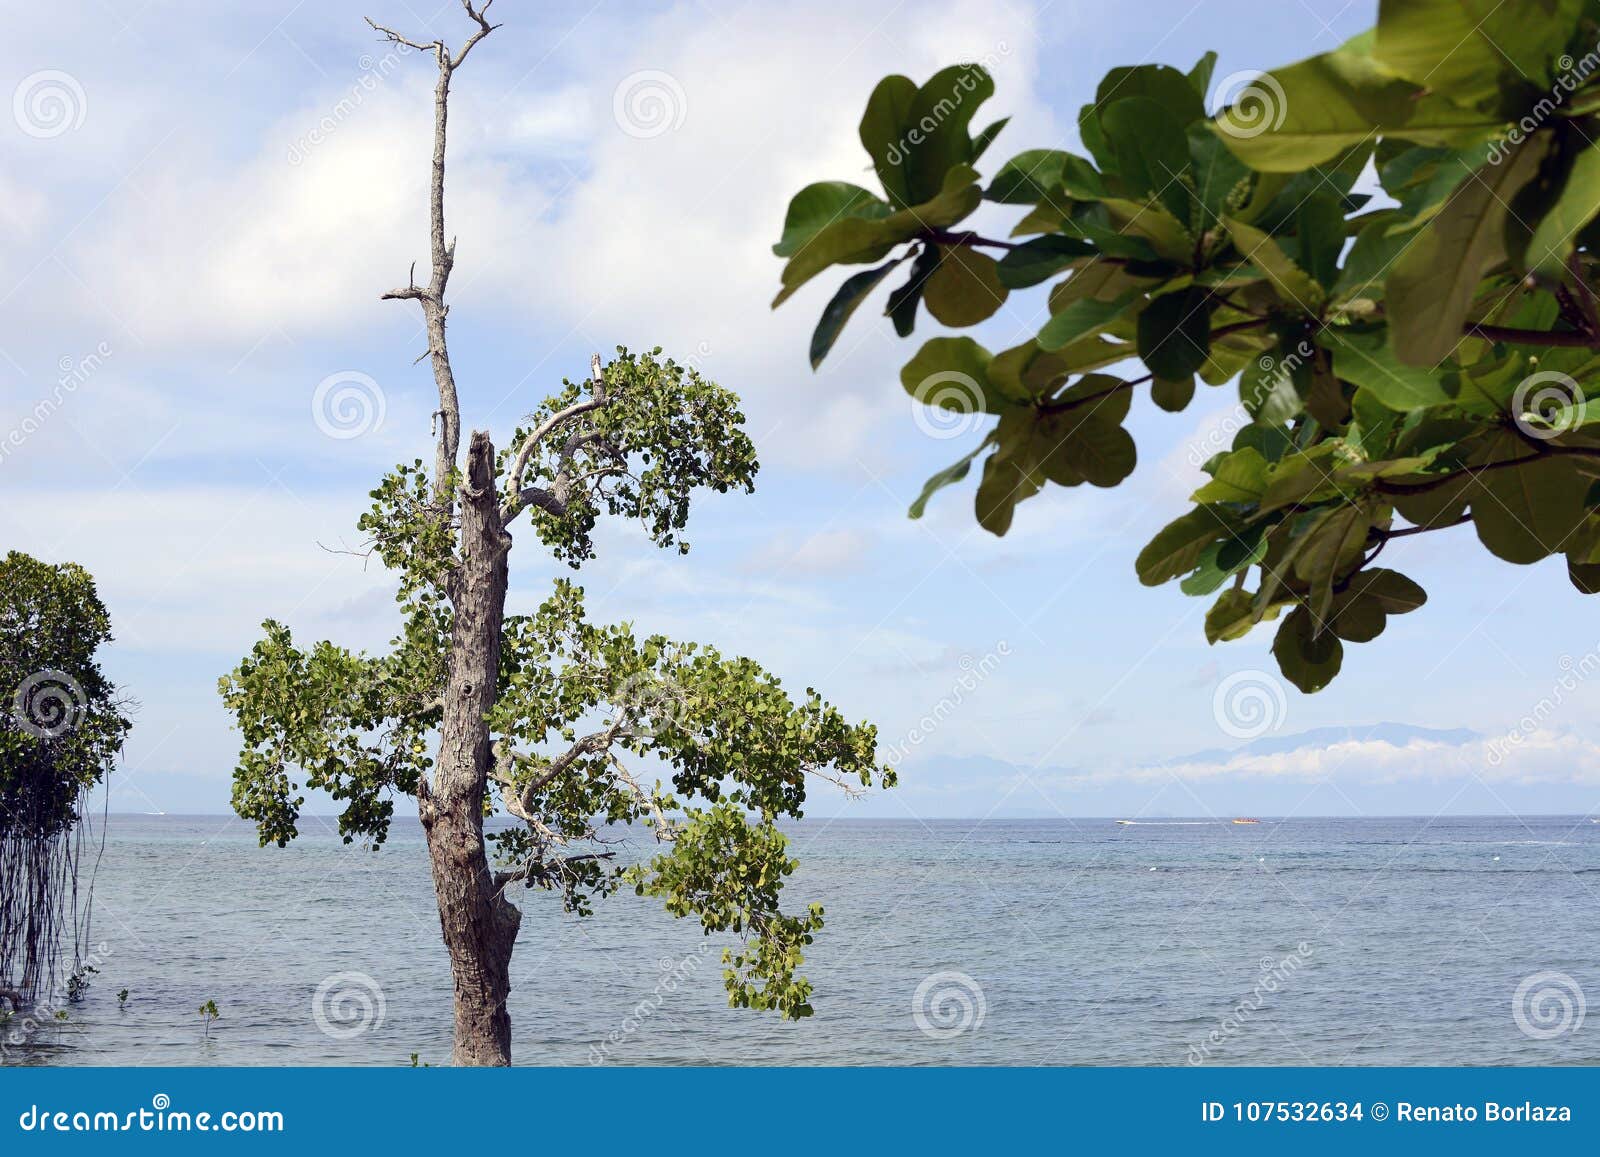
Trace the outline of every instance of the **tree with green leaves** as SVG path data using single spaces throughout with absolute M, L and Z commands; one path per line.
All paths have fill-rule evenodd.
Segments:
M 1186 72 L 1155 64 L 1111 69 L 1076 119 L 1086 156 L 1050 146 L 1016 154 L 984 183 L 976 167 L 1005 122 L 971 133 L 972 116 L 994 87 L 979 65 L 949 67 L 923 85 L 892 75 L 873 91 L 859 129 L 883 194 L 837 180 L 810 185 L 793 197 L 776 254 L 787 259 L 776 305 L 833 265 L 872 265 L 848 278 L 825 308 L 810 348 L 815 367 L 871 290 L 904 265 L 910 276 L 888 295 L 886 311 L 900 337 L 912 334 L 920 308 L 949 328 L 991 319 L 1012 294 L 1047 284 L 1048 321 L 998 353 L 965 336 L 931 337 L 903 367 L 902 385 L 918 402 L 998 419 L 966 456 L 929 480 L 911 515 L 982 460 L 975 501 L 978 523 L 998 536 L 1010 529 L 1015 505 L 1050 485 L 1115 487 L 1135 470 L 1136 446 L 1123 424 L 1142 386 L 1159 409 L 1183 411 L 1203 387 L 1237 386 L 1241 407 L 1189 510 L 1159 532 L 1135 561 L 1139 581 L 1215 598 L 1204 623 L 1208 641 L 1239 639 L 1263 621 L 1280 620 L 1272 649 L 1285 676 L 1305 693 L 1323 688 L 1340 670 L 1344 644 L 1369 641 L 1426 599 L 1416 582 L 1374 562 L 1390 541 L 1470 524 L 1489 553 L 1519 565 L 1561 553 L 1580 592 L 1600 590 L 1600 444 L 1587 392 L 1600 383 L 1600 2 L 1584 0 L 1380 0 L 1378 26 L 1331 51 L 1253 78 L 1208 116 L 1214 53 Z M 962 226 L 985 200 L 1021 213 L 1005 239 Z M 1364 173 L 1376 172 L 1377 191 L 1357 191 Z
M 416 797 L 454 979 L 454 1062 L 469 1065 L 510 1063 L 510 961 L 522 915 L 506 894 L 514 887 L 557 891 L 568 911 L 588 915 L 592 900 L 625 886 L 662 900 L 672 915 L 696 917 L 705 934 L 732 933 L 741 942 L 722 956 L 729 1003 L 801 1018 L 810 1013 L 811 984 L 797 972 L 824 914 L 816 903 L 796 914 L 780 907 L 785 879 L 797 867 L 777 822 L 800 816 L 813 775 L 856 791 L 893 778 L 876 764 L 876 729 L 851 723 L 810 689 L 796 700 L 754 661 L 586 620 L 581 589 L 564 580 L 531 616 L 505 613 L 512 534 L 522 528 L 574 568 L 594 554 L 593 532 L 602 515 L 637 520 L 659 546 L 688 549 L 682 538 L 693 491 L 749 490 L 758 464 L 734 395 L 670 359 L 625 351 L 539 404 L 498 453 L 488 431 L 472 433 L 462 461 L 458 396 L 446 336 L 446 289 L 456 257 L 443 217 L 449 87 L 468 55 L 492 30 L 487 3 L 462 2 L 475 29 L 459 48 L 416 42 L 375 23 L 380 36 L 430 55 L 437 63 L 430 198 L 431 278 L 384 294 L 420 307 L 438 397 L 434 462 L 402 465 L 381 481 L 361 525 L 378 557 L 396 574 L 404 628 L 387 655 L 367 655 L 325 642 L 301 648 L 286 626 L 269 620 L 252 652 L 220 685 L 244 740 L 232 797 L 237 813 L 256 822 L 262 844 L 294 839 L 306 788 L 321 789 L 343 804 L 338 824 L 345 839 L 384 842 L 398 795 Z M 659 841 L 660 853 L 634 861 L 630 832 Z M 485 835 L 485 817 L 504 813 L 515 822 Z
M 79 869 L 86 851 L 87 797 L 107 776 L 130 730 L 129 703 L 103 674 L 96 656 L 111 636 L 109 616 L 87 571 L 75 564 L 50 565 L 13 550 L 0 559 L 0 717 L 0 997 L 17 1009 L 34 1002 L 48 986 L 59 986 L 67 996 L 80 992 L 88 973 L 84 947 L 89 938 L 90 897 L 80 892 Z M 71 965 L 60 966 L 71 935 Z

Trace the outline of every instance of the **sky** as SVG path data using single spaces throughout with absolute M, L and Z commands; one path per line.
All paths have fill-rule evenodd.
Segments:
M 975 526 L 969 484 L 943 493 L 920 522 L 904 515 L 923 480 L 981 438 L 931 436 L 898 384 L 898 368 L 937 327 L 924 315 L 913 343 L 895 338 L 876 299 L 858 313 L 820 372 L 808 368 L 808 334 L 839 277 L 826 274 L 773 313 L 780 262 L 770 254 L 790 195 L 811 180 L 868 178 L 855 124 L 877 79 L 979 58 L 992 66 L 998 93 L 977 121 L 1010 114 L 990 165 L 1028 147 L 1077 147 L 1074 115 L 1109 67 L 1151 61 L 1187 67 L 1209 46 L 1219 49 L 1218 83 L 1330 48 L 1373 22 L 1374 2 L 1148 2 L 1119 8 L 1061 0 L 521 4 L 499 0 L 499 28 L 455 78 L 447 216 L 458 241 L 449 332 L 466 427 L 505 435 L 595 352 L 659 345 L 741 395 L 762 463 L 755 494 L 705 498 L 691 519 L 689 556 L 657 551 L 633 528 L 608 526 L 582 575 L 592 615 L 754 656 L 796 689 L 812 685 L 854 717 L 875 721 L 905 783 L 875 814 L 940 815 L 1091 807 L 1057 774 L 1062 767 L 1121 777 L 1128 806 L 1183 783 L 1324 782 L 1338 756 L 1340 808 L 1393 799 L 1381 785 L 1405 779 L 1415 811 L 1433 802 L 1442 755 L 1430 740 L 1335 752 L 1318 740 L 1292 770 L 1213 755 L 1259 737 L 1392 722 L 1521 739 L 1496 763 L 1486 738 L 1450 755 L 1452 773 L 1505 785 L 1537 783 L 1540 809 L 1586 812 L 1600 804 L 1600 748 L 1591 743 L 1600 617 L 1566 582 L 1560 559 L 1520 568 L 1489 559 L 1466 530 L 1394 543 L 1384 559 L 1428 588 L 1430 604 L 1347 653 L 1341 678 L 1308 698 L 1277 677 L 1268 632 L 1209 648 L 1200 627 L 1207 601 L 1137 584 L 1132 559 L 1153 533 L 1182 510 L 1237 395 L 1207 388 L 1182 415 L 1134 404 L 1139 470 L 1115 491 L 1052 488 L 1023 505 L 1004 540 Z M 428 456 L 433 389 L 415 307 L 377 298 L 425 259 L 431 61 L 380 42 L 361 18 L 458 44 L 468 27 L 457 5 L 414 0 L 43 6 L 5 2 L 8 42 L 0 88 L 14 97 L 0 142 L 0 547 L 89 567 L 114 618 L 105 670 L 140 702 L 112 806 L 130 811 L 225 811 L 237 741 L 215 691 L 271 616 L 310 638 L 381 650 L 397 626 L 390 576 L 351 553 L 368 490 L 395 462 Z M 531 610 L 564 569 L 525 541 L 513 555 L 511 610 Z M 1043 293 L 1018 293 L 973 335 L 998 350 L 1042 323 Z

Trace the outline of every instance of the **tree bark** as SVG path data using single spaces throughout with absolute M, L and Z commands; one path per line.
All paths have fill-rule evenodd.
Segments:
M 495 702 L 501 654 L 510 540 L 500 518 L 494 475 L 495 452 L 488 433 L 473 433 L 459 496 L 461 559 L 450 589 L 454 618 L 438 763 L 433 784 L 419 791 L 419 814 L 426 833 L 444 940 L 451 960 L 454 983 L 455 1036 L 452 1060 L 457 1066 L 506 1065 L 510 1064 L 509 965 L 522 914 L 496 888 L 486 852 L 483 831 L 484 800 L 493 757 L 487 715 Z

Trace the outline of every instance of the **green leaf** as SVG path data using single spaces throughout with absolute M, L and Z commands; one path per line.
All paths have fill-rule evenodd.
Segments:
M 1050 234 L 1035 238 L 1008 251 L 999 261 L 997 272 L 1001 284 L 1012 289 L 1029 287 L 1045 281 L 1066 269 L 1078 258 L 1093 254 L 1095 250 L 1091 244 L 1078 238 Z
M 984 195 L 986 199 L 1000 203 L 1036 205 L 1042 203 L 1058 205 L 1064 213 L 1070 208 L 1070 198 L 1058 197 L 1055 192 L 1061 183 L 1063 170 L 1070 155 L 1064 151 L 1052 149 L 1031 149 L 1018 154 L 1005 163 L 995 175 Z
M 1508 118 L 1453 104 L 1385 71 L 1370 55 L 1372 33 L 1366 33 L 1332 51 L 1265 74 L 1243 90 L 1230 108 L 1217 116 L 1215 129 L 1240 159 L 1258 171 L 1294 173 L 1323 162 L 1386 133 L 1422 144 L 1462 145 L 1494 136 Z
M 979 106 L 994 94 L 994 81 L 986 69 L 972 62 L 949 66 L 934 74 L 916 93 L 903 128 L 906 143 L 898 146 L 909 151 L 904 169 L 913 203 L 933 198 L 946 185 L 948 171 L 957 166 L 969 166 L 974 159 L 974 143 L 969 134 L 970 123 Z
M 1059 415 L 1046 427 L 1045 434 L 1056 446 L 1056 450 L 1073 471 L 1095 486 L 1104 488 L 1115 487 L 1132 473 L 1136 464 L 1136 446 L 1130 434 L 1120 425 L 1102 418 Z
M 940 247 L 939 262 L 924 285 L 923 298 L 930 314 L 941 323 L 953 327 L 974 325 L 993 315 L 1005 301 L 1009 291 L 1000 279 L 996 260 L 969 246 Z
M 1170 209 L 1179 220 L 1188 220 L 1192 203 L 1191 194 L 1180 178 L 1189 166 L 1189 151 L 1183 123 L 1177 121 L 1157 102 L 1147 97 L 1136 96 L 1117 100 L 1101 111 L 1100 121 L 1116 161 L 1116 171 L 1124 188 L 1139 200 L 1157 198 Z
M 1224 218 L 1224 222 L 1241 255 L 1264 274 L 1279 292 L 1285 303 L 1314 315 L 1319 312 L 1326 296 L 1321 285 L 1287 255 L 1272 236 L 1254 226 L 1232 218 Z
M 1145 64 L 1136 66 L 1112 68 L 1101 81 L 1096 92 L 1096 105 L 1103 109 L 1132 97 L 1143 97 L 1157 105 L 1169 119 L 1181 126 L 1206 118 L 1202 88 L 1198 90 L 1187 76 L 1170 66 Z
M 973 138 L 970 158 L 971 162 L 975 164 L 987 150 L 994 140 L 1009 122 L 1010 117 L 1003 117 L 990 124 Z
M 1551 281 L 1564 281 L 1567 277 L 1566 263 L 1574 248 L 1577 235 L 1600 211 L 1600 148 L 1590 143 L 1575 158 L 1559 198 L 1535 228 L 1528 244 L 1525 263 L 1529 270 Z
M 911 397 L 924 404 L 960 413 L 1003 413 L 1009 405 L 991 389 L 986 370 L 993 355 L 971 338 L 943 336 L 929 339 L 903 367 L 900 374 L 903 387 Z
M 909 77 L 894 75 L 881 80 L 870 96 L 859 129 L 860 141 L 872 159 L 880 182 L 894 205 L 903 208 L 915 203 L 907 170 L 908 152 L 904 137 L 918 93 L 917 85 Z
M 1186 408 L 1192 400 L 1196 389 L 1194 376 L 1169 379 L 1159 377 L 1151 383 L 1151 399 L 1161 409 L 1168 412 L 1180 412 Z
M 1118 198 L 1105 198 L 1102 202 L 1121 233 L 1145 238 L 1157 255 L 1184 266 L 1192 265 L 1195 254 L 1195 241 L 1187 229 L 1165 206 L 1155 201 L 1143 202 Z
M 1330 327 L 1322 331 L 1321 340 L 1332 351 L 1334 372 L 1340 377 L 1361 387 L 1390 410 L 1404 413 L 1451 402 L 1453 398 L 1444 388 L 1437 372 L 1401 363 L 1389 345 L 1389 330 L 1382 328 L 1363 332 L 1337 327 Z
M 908 511 L 908 516 L 912 519 L 920 519 L 925 512 L 926 506 L 933 495 L 943 488 L 961 481 L 968 475 L 972 462 L 986 449 L 995 443 L 992 432 L 973 450 L 955 463 L 930 477 L 926 482 L 921 492 Z
M 1274 641 L 1273 652 L 1285 677 L 1304 693 L 1311 694 L 1325 687 L 1338 673 L 1342 665 L 1343 645 L 1333 632 L 1317 633 L 1313 619 L 1304 607 L 1297 607 L 1281 624 Z
M 1134 566 L 1140 582 L 1147 586 L 1155 586 L 1186 574 L 1195 568 L 1204 550 L 1213 542 L 1231 537 L 1237 530 L 1236 518 L 1223 506 L 1202 505 L 1190 510 L 1163 528 L 1140 553 Z
M 1208 611 L 1205 620 L 1205 636 L 1209 644 L 1237 639 L 1247 634 L 1256 622 L 1254 611 L 1254 595 L 1241 588 L 1229 588 L 1221 593 L 1216 602 Z
M 1548 456 L 1519 466 L 1483 471 L 1470 486 L 1471 511 L 1478 538 L 1491 553 L 1509 562 L 1529 564 L 1562 550 L 1587 516 L 1586 498 L 1589 481 L 1572 469 L 1571 462 Z M 1492 460 L 1501 461 L 1527 456 L 1518 439 L 1508 433 L 1496 448 Z
M 1195 374 L 1206 362 L 1210 350 L 1211 332 L 1209 294 L 1198 286 L 1157 297 L 1140 312 L 1137 325 L 1139 357 L 1157 378 L 1178 378 Z
M 772 249 L 776 256 L 792 257 L 809 240 L 825 227 L 843 218 L 882 219 L 893 211 L 891 206 L 864 188 L 845 182 L 832 181 L 808 185 L 793 197 L 787 211 L 782 238 Z
M 899 258 L 887 262 L 877 268 L 853 275 L 844 282 L 824 310 L 811 340 L 810 358 L 813 369 L 818 368 L 832 347 L 843 327 L 858 306 L 881 281 L 905 259 Z
M 1518 191 L 1535 176 L 1547 147 L 1546 134 L 1538 134 L 1516 148 L 1501 164 L 1486 166 L 1462 183 L 1436 217 L 1395 263 L 1386 281 L 1386 298 L 1393 350 L 1403 363 L 1434 368 L 1456 349 L 1483 276 L 1490 267 L 1505 258 L 1505 228 L 1509 204 Z
M 1388 71 L 1467 106 L 1497 96 L 1506 88 L 1525 81 L 1544 87 L 1552 78 L 1550 63 L 1564 50 L 1576 30 L 1583 0 L 1548 0 L 1509 5 L 1496 0 L 1381 0 L 1374 55 Z
M 1218 464 L 1211 480 L 1194 492 L 1191 499 L 1197 503 L 1242 502 L 1259 502 L 1267 487 L 1269 472 L 1269 464 L 1259 451 L 1246 446 L 1225 455 Z
M 1060 349 L 1077 340 L 1100 330 L 1130 311 L 1143 296 L 1143 291 L 1135 289 L 1114 300 L 1102 301 L 1088 296 L 1072 302 L 1066 308 L 1052 317 L 1040 331 L 1037 338 L 1038 344 L 1046 350 Z

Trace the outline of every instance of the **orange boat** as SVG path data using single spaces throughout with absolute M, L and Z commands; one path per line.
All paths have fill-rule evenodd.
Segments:
M 1232 823 L 1237 824 L 1258 824 L 1260 821 L 1256 818 L 1241 817 L 1232 819 Z

